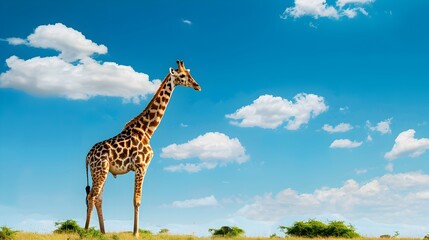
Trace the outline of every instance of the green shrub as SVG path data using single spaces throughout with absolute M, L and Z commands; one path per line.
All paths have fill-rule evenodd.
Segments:
M 311 219 L 307 221 L 298 221 L 294 223 L 291 227 L 280 226 L 280 230 L 289 236 L 313 238 L 318 237 L 327 237 L 350 238 L 359 237 L 359 233 L 356 233 L 355 228 L 351 225 L 345 225 L 343 221 L 331 221 L 327 224 L 317 220 Z
M 93 228 L 85 229 L 81 228 L 75 220 L 65 220 L 67 221 L 60 222 L 56 222 L 55 225 L 58 228 L 53 232 L 56 233 L 77 233 L 80 237 L 81 239 L 86 238 L 102 240 L 105 239 L 104 235 L 98 230 L 92 227 Z
M 85 238 L 90 238 L 100 240 L 104 240 L 105 238 L 103 234 L 98 230 L 97 230 L 93 227 L 92 227 L 88 229 L 84 229 L 80 228 L 80 231 L 79 229 L 78 233 L 81 239 Z
M 10 240 L 14 239 L 14 235 L 19 231 L 15 231 L 5 226 L 3 226 L 2 228 L 1 226 L 0 236 L 0 240 Z
M 161 229 L 160 228 L 159 234 L 168 234 L 169 233 L 169 229 L 165 228 Z
M 142 235 L 152 235 L 152 232 L 149 230 L 143 229 L 139 229 L 139 234 Z
M 228 237 L 236 237 L 244 235 L 244 230 L 235 226 L 231 227 L 227 226 L 223 226 L 219 229 L 209 229 L 209 231 L 212 235 L 213 237 L 217 236 Z
M 65 220 L 67 221 L 59 222 L 55 222 L 55 226 L 57 226 L 57 229 L 53 231 L 55 232 L 53 233 L 79 233 L 82 229 L 77 223 L 75 220 Z

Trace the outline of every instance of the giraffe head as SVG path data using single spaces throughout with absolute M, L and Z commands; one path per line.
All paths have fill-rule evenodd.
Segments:
M 170 72 L 171 76 L 173 79 L 174 85 L 180 85 L 188 87 L 190 87 L 196 90 L 201 91 L 201 87 L 199 85 L 193 78 L 190 73 L 190 69 L 186 69 L 184 65 L 183 61 L 178 60 L 177 62 L 178 66 L 178 69 L 176 69 L 170 68 Z

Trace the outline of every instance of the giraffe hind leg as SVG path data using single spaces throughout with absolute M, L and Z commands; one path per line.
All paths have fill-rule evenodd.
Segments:
M 97 212 L 99 220 L 100 227 L 100 231 L 105 234 L 104 224 L 104 220 L 102 214 L 101 205 L 102 201 L 101 200 L 101 196 L 106 178 L 107 178 L 108 170 L 107 168 L 105 171 L 98 171 L 100 174 L 96 176 L 93 176 L 93 184 L 92 188 L 91 188 L 87 198 L 88 205 L 87 210 L 87 216 L 85 225 L 85 229 L 89 228 L 92 212 L 94 205 L 95 205 Z
M 100 229 L 101 233 L 105 234 L 104 221 L 102 210 L 102 201 L 103 187 L 101 191 L 101 192 L 95 200 L 95 205 L 98 216 Z

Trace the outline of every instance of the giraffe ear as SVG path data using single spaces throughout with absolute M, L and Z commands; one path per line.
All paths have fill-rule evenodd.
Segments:
M 175 75 L 176 73 L 176 71 L 172 68 L 169 69 L 171 75 Z

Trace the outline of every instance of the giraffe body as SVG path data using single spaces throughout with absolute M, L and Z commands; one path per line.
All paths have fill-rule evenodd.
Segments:
M 98 143 L 93 146 L 87 155 L 86 160 L 86 169 L 90 168 L 92 181 L 93 184 L 91 189 L 87 185 L 87 215 L 85 229 L 89 228 L 93 207 L 96 207 L 101 232 L 105 233 L 103 216 L 102 211 L 102 195 L 105 182 L 109 172 L 115 177 L 118 175 L 125 174 L 131 171 L 135 171 L 134 208 L 134 235 L 138 237 L 139 212 L 139 208 L 141 200 L 142 186 L 145 174 L 153 155 L 153 151 L 150 145 L 150 140 L 152 135 L 158 126 L 163 116 L 175 86 L 180 85 L 194 88 L 196 90 L 202 90 L 185 67 L 182 61 L 178 61 L 178 70 L 170 69 L 170 73 L 166 77 L 161 84 L 158 90 L 143 112 L 127 123 L 122 131 L 117 135 L 111 138 Z

